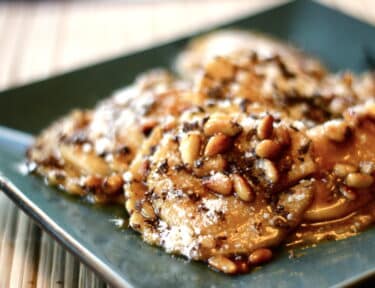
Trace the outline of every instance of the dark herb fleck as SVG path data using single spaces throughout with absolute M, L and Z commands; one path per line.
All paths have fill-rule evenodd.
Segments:
M 199 126 L 198 122 L 194 122 L 190 123 L 188 122 L 184 122 L 183 125 L 183 129 L 182 127 L 183 132 L 187 132 L 198 129 L 199 127 Z
M 131 149 L 127 146 L 125 146 L 121 147 L 121 148 L 117 150 L 117 153 L 122 155 L 126 155 L 130 153 L 131 153 Z
M 311 144 L 311 140 L 308 141 L 308 142 L 300 147 L 299 146 L 298 153 L 301 154 L 305 154 L 307 153 L 309 149 Z
M 157 168 L 157 173 L 162 174 L 163 174 L 167 173 L 169 169 L 168 160 L 166 159 L 164 159 L 159 165 Z
M 203 160 L 201 159 L 199 159 L 194 162 L 194 166 L 197 168 L 199 168 L 203 166 Z

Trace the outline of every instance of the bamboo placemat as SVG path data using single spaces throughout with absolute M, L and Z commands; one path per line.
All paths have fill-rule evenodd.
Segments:
M 256 12 L 270 6 L 278 4 L 280 0 L 255 1 L 237 0 L 202 1 L 196 0 L 164 1 L 117 1 L 74 2 L 68 1 L 60 2 L 0 3 L 0 90 L 49 76 L 121 54 L 198 29 L 204 25 L 211 25 L 220 21 Z M 0 194 L 0 287 L 103 287 L 107 285 L 91 271 L 35 225 L 33 221 L 16 207 L 1 191 Z M 323 2 L 375 24 L 375 2 L 371 0 L 350 1 L 326 0 Z

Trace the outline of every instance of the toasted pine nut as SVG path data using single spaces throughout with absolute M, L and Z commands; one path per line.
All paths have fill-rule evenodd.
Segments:
M 249 184 L 241 175 L 235 174 L 233 176 L 233 183 L 234 189 L 240 199 L 248 202 L 253 200 L 255 196 L 253 190 Z
M 138 212 L 133 212 L 135 213 L 132 213 L 129 219 L 129 225 L 134 229 L 138 231 L 142 231 L 143 229 L 144 223 L 144 219 L 142 215 Z
M 83 195 L 87 194 L 86 193 L 78 183 L 76 183 L 76 181 L 68 179 L 68 180 L 65 184 L 66 191 L 69 191 L 70 194 Z
M 346 85 L 349 87 L 351 87 L 353 83 L 353 75 L 351 73 L 347 72 L 345 72 L 342 76 L 342 80 L 345 84 Z
M 158 121 L 154 119 L 148 119 L 147 121 L 143 121 L 141 124 L 141 129 L 143 133 L 148 134 L 149 134 L 151 130 L 152 132 L 152 130 L 158 123 Z
M 216 57 L 209 62 L 207 64 L 205 68 L 205 69 L 209 75 L 213 78 L 218 80 L 222 80 L 229 79 L 233 77 L 235 72 L 235 67 L 228 61 L 224 58 L 220 57 Z
M 204 133 L 207 135 L 211 136 L 220 133 L 224 134 L 228 136 L 234 136 L 238 134 L 238 133 L 242 131 L 242 127 L 237 123 L 233 122 L 228 116 L 222 113 L 215 113 L 210 116 L 210 117 L 204 126 Z
M 203 165 L 202 166 L 198 168 L 199 167 L 194 168 L 194 173 L 199 177 L 201 177 L 209 175 L 212 171 L 217 172 L 223 172 L 227 164 L 226 160 L 220 155 L 216 155 L 216 157 L 212 157 L 208 159 L 206 159 L 202 161 Z
M 212 236 L 208 235 L 209 236 L 205 236 L 200 242 L 200 245 L 205 248 L 214 248 L 216 243 L 215 239 Z
M 86 174 L 96 174 L 104 176 L 109 174 L 110 172 L 109 166 L 107 164 L 103 159 L 92 152 L 90 153 L 86 153 L 78 149 L 74 146 L 64 144 L 59 146 L 59 149 L 64 161 L 68 163 Z
M 136 204 L 136 200 L 132 198 L 130 198 L 126 201 L 125 206 L 125 207 L 128 213 L 131 214 L 132 214 L 134 210 L 135 212 Z
M 146 219 L 153 220 L 156 218 L 156 215 L 154 210 L 152 206 L 149 202 L 144 202 L 141 209 L 141 213 Z
M 375 172 L 375 164 L 374 162 L 364 161 L 360 163 L 360 171 L 365 174 L 371 174 Z
M 290 135 L 288 129 L 286 127 L 280 126 L 275 130 L 276 134 L 276 137 L 279 143 L 284 146 L 288 146 L 290 145 L 291 141 Z
M 192 166 L 194 163 L 194 161 L 198 159 L 200 154 L 201 142 L 201 137 L 198 133 L 194 132 L 190 132 L 192 133 L 185 134 L 181 140 L 179 148 L 181 155 L 182 160 L 184 164 Z
M 193 103 L 200 105 L 204 103 L 204 101 L 208 96 L 208 92 L 210 88 L 217 84 L 215 80 L 206 73 L 205 74 L 198 76 L 196 79 L 193 90 L 196 91 L 195 96 L 194 93 L 192 98 Z
M 271 115 L 267 115 L 261 120 L 258 127 L 257 128 L 257 135 L 259 139 L 264 140 L 262 139 L 267 139 L 271 137 L 273 132 L 273 124 L 274 120 L 272 116 Z
M 235 263 L 226 257 L 221 255 L 217 255 L 219 256 L 214 256 L 208 259 L 208 263 L 213 267 L 223 272 L 228 274 L 232 274 L 236 272 L 237 270 Z
M 341 120 L 332 120 L 327 122 L 323 125 L 324 131 L 324 132 L 327 138 L 335 142 L 343 142 L 346 138 L 347 137 L 350 130 L 349 126 L 343 121 Z
M 60 171 L 52 170 L 53 171 L 49 171 L 47 175 L 47 178 L 49 185 L 58 185 L 63 183 L 66 178 L 66 174 L 64 171 Z
M 356 171 L 357 169 L 353 165 L 347 164 L 343 164 L 339 163 L 335 165 L 333 170 L 336 175 L 340 177 L 345 177 L 350 173 L 352 173 Z
M 256 147 L 255 151 L 258 156 L 262 158 L 269 158 L 271 159 L 277 157 L 281 149 L 280 145 L 278 142 L 271 140 L 266 139 L 266 140 L 261 141 Z
M 91 176 L 87 176 L 84 183 L 85 183 L 85 186 L 90 189 L 93 189 L 101 187 L 103 178 L 93 175 L 89 175 Z
M 368 102 L 361 107 L 361 111 L 358 113 L 357 117 L 362 118 L 368 118 L 374 120 L 375 118 L 375 103 L 371 102 Z
M 279 174 L 275 166 L 271 161 L 267 159 L 263 159 L 260 163 L 260 166 L 264 171 L 266 177 L 271 183 L 275 183 L 278 182 L 279 178 Z
M 103 184 L 103 189 L 104 193 L 108 194 L 112 194 L 118 192 L 122 187 L 124 183 L 121 175 L 117 174 L 109 176 L 105 179 L 105 180 Z
M 272 252 L 270 249 L 264 248 L 259 248 L 252 252 L 249 257 L 249 262 L 254 265 L 258 265 L 269 261 L 272 257 Z
M 346 183 L 349 187 L 358 188 L 365 188 L 369 187 L 373 184 L 374 180 L 372 176 L 366 174 L 358 173 L 349 173 L 346 177 L 345 181 Z
M 368 106 L 366 110 L 366 116 L 367 116 L 372 119 L 375 119 L 375 104 L 371 103 L 373 104 L 369 104 L 366 106 Z
M 340 187 L 340 191 L 344 197 L 348 199 L 349 200 L 354 200 L 358 197 L 357 196 L 356 192 L 352 190 L 352 189 L 345 185 L 344 185 Z
M 232 191 L 232 185 L 233 187 L 232 181 L 229 177 L 224 174 L 220 172 L 218 172 L 203 181 L 203 185 L 213 191 L 223 195 L 229 195 Z
M 227 136 L 222 134 L 219 134 L 212 136 L 209 140 L 205 148 L 204 155 L 207 156 L 213 156 L 220 153 L 225 151 L 229 146 L 231 141 L 230 137 Z
M 293 164 L 291 168 L 288 173 L 288 181 L 290 182 L 294 182 L 302 179 L 309 175 L 310 175 L 315 172 L 317 168 L 315 163 L 311 158 L 307 158 L 302 162 L 301 162 L 297 165 Z

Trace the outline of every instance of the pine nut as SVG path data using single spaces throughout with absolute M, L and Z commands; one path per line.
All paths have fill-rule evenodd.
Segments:
M 205 70 L 212 78 L 219 80 L 231 79 L 234 76 L 235 72 L 235 67 L 228 61 L 224 58 L 220 57 L 216 57 L 216 58 L 212 60 L 206 65 Z
M 93 190 L 94 190 L 101 187 L 103 178 L 100 177 L 92 175 L 91 175 L 87 177 L 86 177 L 85 181 L 85 185 L 88 189 Z
M 340 187 L 340 191 L 343 196 L 349 200 L 350 200 L 354 201 L 353 200 L 357 199 L 357 195 L 355 191 L 352 190 L 352 189 L 345 185 L 344 185 Z
M 257 249 L 249 255 L 249 262 L 254 265 L 259 265 L 263 263 L 268 262 L 272 257 L 272 252 L 270 249 L 265 248 L 261 248 Z
M 349 127 L 344 121 L 340 120 L 332 120 L 327 122 L 323 125 L 323 126 L 326 137 L 331 140 L 339 143 L 344 141 L 347 137 L 350 132 L 350 128 Z
M 281 145 L 285 146 L 289 146 L 291 142 L 290 134 L 289 133 L 288 129 L 282 126 L 280 127 L 278 127 L 276 131 L 275 130 L 277 140 Z
M 103 189 L 104 193 L 109 194 L 111 194 L 116 193 L 120 191 L 124 183 L 121 175 L 117 174 L 109 176 L 105 179 L 105 180 L 103 184 Z
M 64 181 L 66 178 L 66 173 L 63 171 L 53 170 L 48 172 L 47 177 L 49 185 L 58 185 L 64 183 Z
M 76 181 L 68 179 L 68 180 L 65 184 L 66 191 L 67 191 L 71 194 L 81 195 L 85 195 L 86 193 L 82 188 Z
M 184 164 L 188 165 L 193 166 L 194 162 L 199 158 L 201 146 L 201 137 L 198 133 L 192 132 L 191 133 L 185 134 L 181 140 L 179 148 L 182 160 Z
M 199 167 L 194 168 L 194 173 L 199 177 L 201 177 L 209 175 L 212 171 L 217 172 L 223 172 L 227 164 L 226 160 L 220 155 L 215 156 L 217 157 L 212 157 L 208 159 L 205 159 L 201 162 L 204 162 L 202 166 L 198 168 Z
M 215 239 L 211 236 L 205 236 L 199 243 L 202 247 L 207 248 L 209 248 L 210 249 L 215 247 L 216 243 Z
M 257 135 L 259 139 L 264 140 L 262 139 L 267 139 L 271 137 L 273 132 L 273 124 L 274 120 L 272 116 L 271 115 L 267 115 L 261 120 L 258 127 L 257 128 Z
M 365 174 L 373 174 L 375 171 L 375 163 L 373 162 L 364 161 L 360 163 L 360 171 Z
M 84 172 L 86 174 L 91 174 L 91 175 L 95 174 L 104 176 L 109 174 L 110 172 L 109 166 L 107 164 L 102 158 L 93 153 L 85 153 L 78 149 L 74 146 L 68 145 L 60 145 L 59 149 L 62 156 L 65 162 Z
M 141 124 L 141 128 L 142 132 L 146 135 L 150 134 L 150 133 L 154 127 L 158 124 L 158 121 L 154 119 L 148 119 L 147 121 L 143 121 Z
M 210 116 L 210 117 L 204 126 L 204 133 L 209 136 L 215 135 L 216 134 L 221 133 L 228 136 L 234 136 L 241 132 L 242 128 L 239 124 L 232 121 L 231 120 L 227 115 L 220 113 L 215 113 Z
M 264 171 L 266 178 L 272 183 L 274 183 L 278 182 L 279 178 L 279 174 L 275 166 L 271 161 L 267 159 L 263 159 L 260 163 L 260 169 L 261 167 Z
M 140 180 L 148 175 L 148 173 L 150 166 L 150 161 L 148 158 L 140 157 L 140 155 L 134 159 L 132 163 L 131 176 L 132 174 L 132 180 Z
M 223 195 L 227 195 L 231 194 L 232 190 L 232 185 L 233 187 L 232 181 L 229 177 L 224 174 L 220 172 L 218 172 L 208 178 L 203 180 L 203 185 L 213 191 Z
M 264 158 L 269 158 L 271 159 L 277 157 L 281 149 L 280 144 L 275 141 L 269 140 L 268 139 L 260 142 L 256 147 L 255 152 L 259 157 Z
M 297 164 L 293 164 L 291 168 L 288 173 L 288 182 L 295 182 L 306 177 L 306 176 L 310 175 L 315 172 L 317 168 L 314 161 L 310 158 L 306 157 L 304 161 Z
M 144 219 L 142 215 L 138 212 L 135 212 L 130 216 L 129 221 L 129 225 L 134 229 L 138 231 L 142 231 L 143 229 L 144 223 Z
M 230 137 L 227 136 L 222 134 L 219 134 L 212 136 L 209 140 L 205 148 L 204 155 L 207 156 L 213 156 L 220 153 L 224 152 L 229 146 L 231 141 Z
M 234 190 L 239 198 L 244 201 L 249 202 L 254 200 L 255 195 L 253 190 L 247 181 L 241 175 L 235 174 L 233 176 L 233 182 Z
M 88 189 L 92 191 L 97 191 L 95 190 L 102 188 L 103 178 L 97 176 L 91 175 L 89 176 L 87 176 L 85 180 L 85 184 L 84 186 Z
M 156 215 L 154 210 L 151 204 L 147 202 L 144 202 L 142 206 L 141 213 L 146 219 L 152 220 L 156 219 Z
M 339 163 L 335 165 L 333 170 L 336 175 L 340 177 L 345 177 L 350 173 L 352 173 L 356 171 L 357 169 L 353 165 L 347 164 L 343 164 Z
M 365 188 L 369 187 L 373 184 L 374 180 L 372 176 L 366 174 L 358 173 L 349 173 L 346 177 L 345 181 L 346 183 L 349 187 L 358 188 Z
M 237 270 L 235 263 L 226 257 L 225 256 L 217 255 L 219 256 L 214 256 L 208 259 L 208 263 L 213 267 L 223 272 L 228 274 L 232 274 L 236 272 Z
M 356 117 L 361 118 L 359 119 L 368 118 L 374 120 L 375 120 L 375 105 L 373 102 L 369 102 L 361 106 L 361 108 L 359 112 L 358 110 Z
M 126 209 L 129 214 L 131 214 L 135 211 L 136 205 L 136 200 L 132 198 L 131 198 L 127 200 L 125 206 Z

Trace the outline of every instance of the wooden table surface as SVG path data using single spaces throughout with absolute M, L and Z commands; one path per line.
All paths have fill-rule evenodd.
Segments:
M 112 1 L 50 2 L 0 2 L 0 90 L 46 77 L 128 52 L 196 30 L 205 25 L 212 25 L 224 20 L 252 13 L 280 3 L 280 0 L 232 0 L 204 1 L 200 0 L 158 1 Z M 105 287 L 105 283 L 40 229 L 0 191 L 0 287 Z M 320 1 L 375 24 L 375 1 L 364 0 L 341 1 L 337 0 L 325 0 Z

